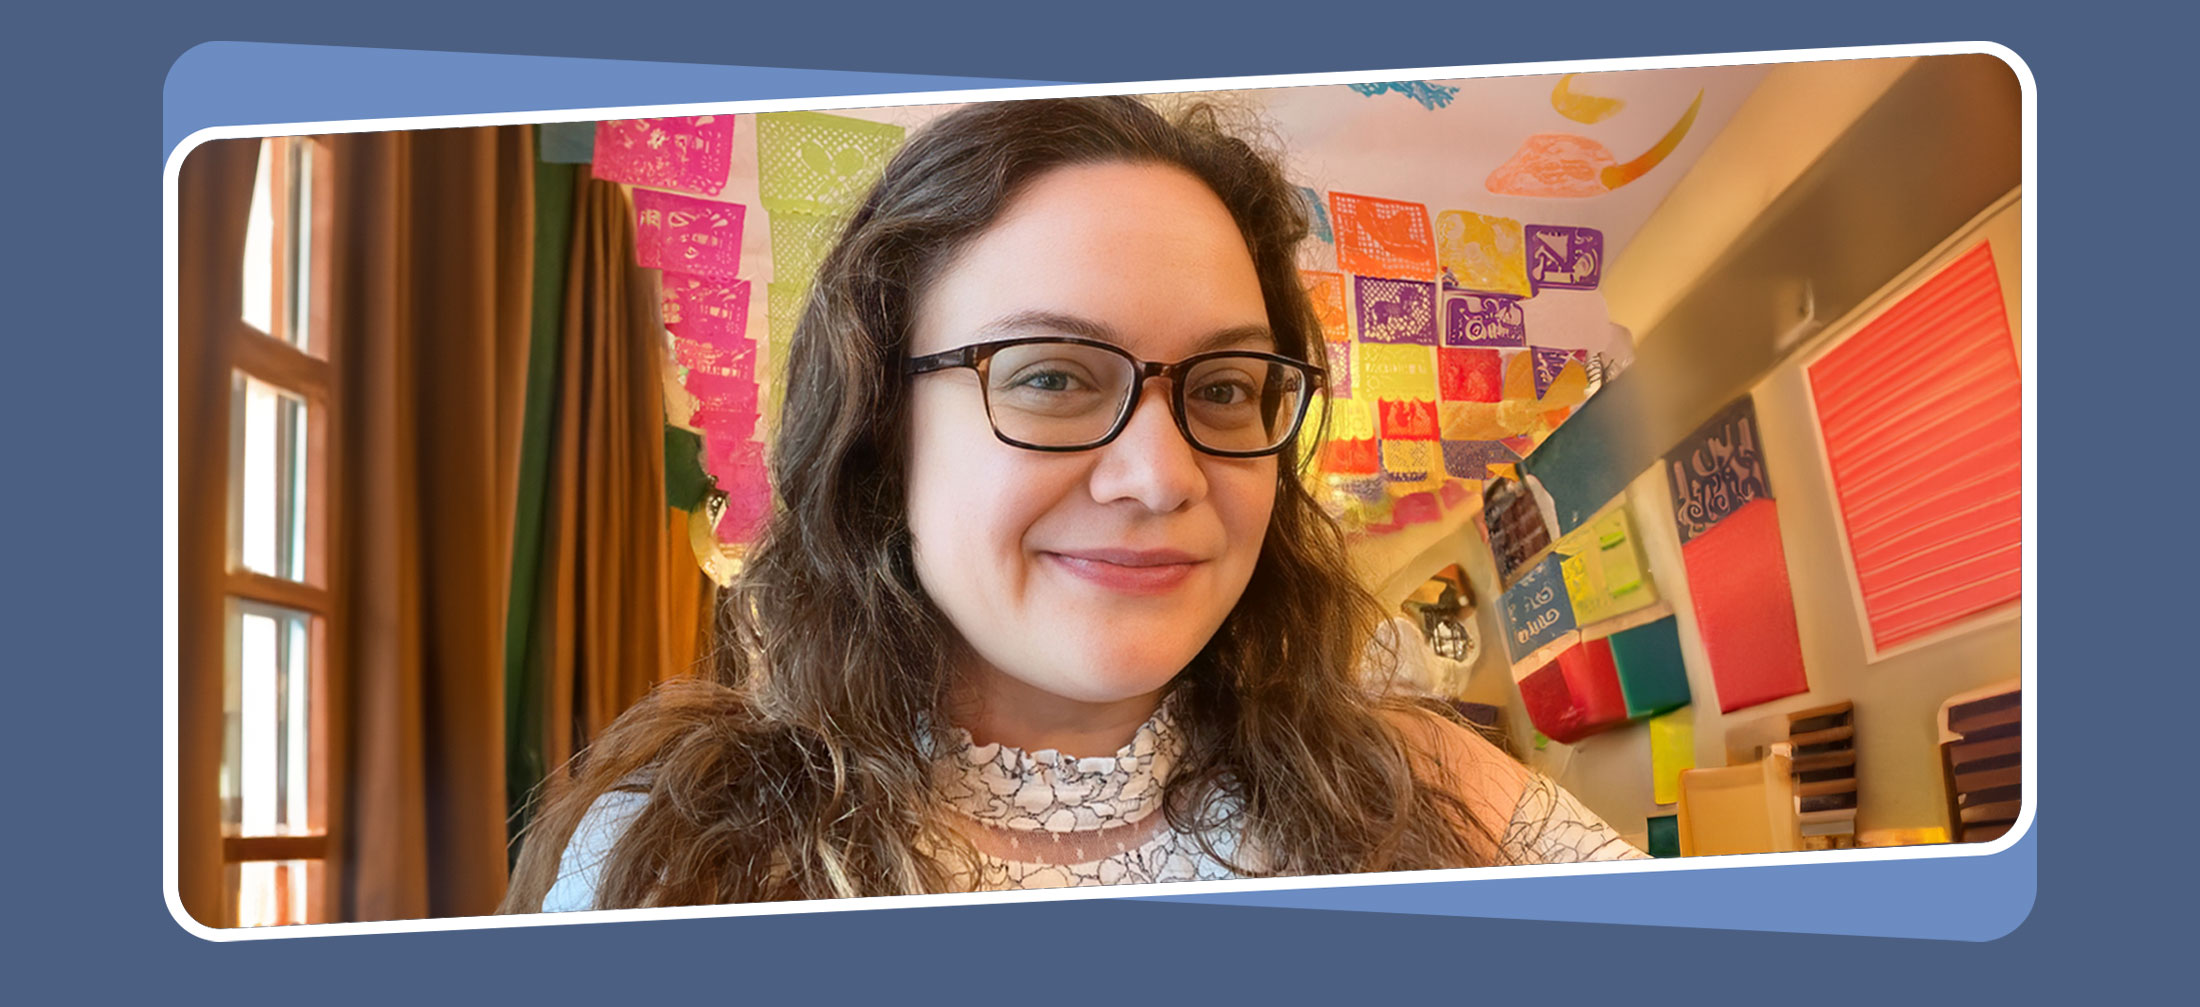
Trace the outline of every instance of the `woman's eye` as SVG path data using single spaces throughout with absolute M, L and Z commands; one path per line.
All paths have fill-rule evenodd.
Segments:
M 1012 387 L 1029 390 L 1048 392 L 1066 392 L 1078 389 L 1082 383 L 1077 377 L 1069 373 L 1061 371 L 1032 371 L 1017 376 L 1012 383 Z
M 1219 405 L 1235 405 L 1249 400 L 1252 396 L 1252 390 L 1242 382 L 1214 382 L 1202 386 L 1194 391 L 1194 397 L 1204 403 Z

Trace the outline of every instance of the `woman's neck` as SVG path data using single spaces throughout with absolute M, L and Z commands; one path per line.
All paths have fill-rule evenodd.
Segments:
M 1031 752 L 1049 749 L 1074 758 L 1111 756 L 1130 742 L 1159 706 L 1164 690 L 1113 701 L 1091 702 L 1066 698 L 1039 689 L 980 662 L 971 662 L 960 675 L 949 706 L 956 725 L 969 733 L 977 744 L 998 744 Z

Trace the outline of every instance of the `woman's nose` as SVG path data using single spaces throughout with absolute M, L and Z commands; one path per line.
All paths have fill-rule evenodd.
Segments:
M 1093 495 L 1101 503 L 1133 499 L 1152 512 L 1170 513 L 1201 500 L 1207 491 L 1207 481 L 1197 450 L 1188 442 L 1176 424 L 1168 399 L 1171 392 L 1165 379 L 1152 379 L 1122 433 L 1102 449 L 1090 481 Z

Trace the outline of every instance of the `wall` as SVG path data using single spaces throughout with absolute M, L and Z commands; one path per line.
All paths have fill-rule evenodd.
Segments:
M 1697 765 L 1715 766 L 1748 760 L 1754 739 L 1784 737 L 1786 712 L 1847 700 L 1855 704 L 1859 791 L 1858 832 L 1945 825 L 1935 720 L 1939 705 L 1949 696 L 2016 677 L 2021 667 L 2021 627 L 2013 608 L 1986 616 L 1965 627 L 1871 663 L 1850 568 L 1843 554 L 1840 519 L 1815 426 L 1803 365 L 1865 324 L 1960 252 L 1982 239 L 1991 242 L 2013 334 L 2021 333 L 2021 203 L 2012 194 L 1845 319 L 1838 320 L 1752 388 L 1769 475 L 1777 500 L 1810 692 L 1721 715 L 1693 617 L 1665 473 L 1655 467 L 1630 483 L 1627 501 L 1658 588 L 1676 612 L 1693 695 Z M 1566 746 L 1553 743 L 1533 760 L 1623 833 L 1639 834 L 1646 816 L 1672 812 L 1652 800 L 1647 728 L 1633 724 Z

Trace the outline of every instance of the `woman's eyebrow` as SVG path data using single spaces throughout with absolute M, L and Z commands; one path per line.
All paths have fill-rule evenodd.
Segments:
M 1118 332 L 1106 324 L 1092 319 L 1050 311 L 1030 310 L 1007 315 L 981 326 L 976 334 L 982 339 L 1003 338 L 1032 333 L 1068 335 L 1121 344 Z M 1207 335 L 1190 349 L 1193 354 L 1249 344 L 1265 344 L 1271 348 L 1276 344 L 1272 330 L 1265 324 L 1251 324 L 1218 330 Z

